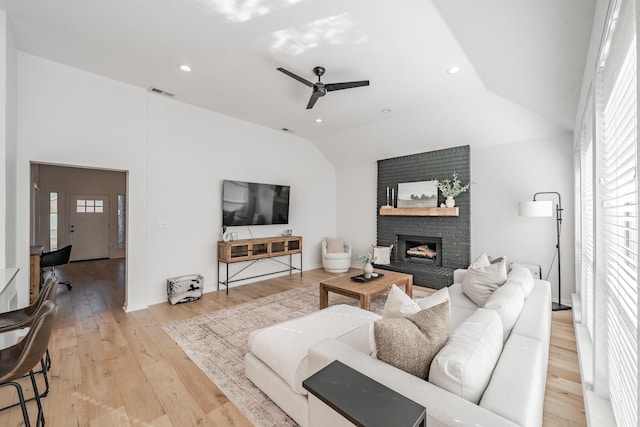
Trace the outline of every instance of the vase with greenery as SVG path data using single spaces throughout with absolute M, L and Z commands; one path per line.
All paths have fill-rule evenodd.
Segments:
M 438 183 L 438 187 L 444 197 L 446 198 L 445 203 L 446 207 L 455 207 L 455 202 L 454 198 L 468 189 L 470 184 L 463 185 L 460 181 L 456 172 L 453 172 L 453 180 L 440 180 Z
M 358 257 L 358 261 L 364 263 L 363 270 L 364 278 L 366 279 L 370 279 L 373 272 L 373 268 L 372 263 L 376 258 L 370 253 L 365 254 L 367 255 L 362 255 Z

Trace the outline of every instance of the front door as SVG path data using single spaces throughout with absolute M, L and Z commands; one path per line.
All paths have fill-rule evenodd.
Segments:
M 71 253 L 71 261 L 96 259 L 109 257 L 109 197 L 106 195 L 75 195 L 71 194 L 69 198 L 69 241 L 73 246 Z

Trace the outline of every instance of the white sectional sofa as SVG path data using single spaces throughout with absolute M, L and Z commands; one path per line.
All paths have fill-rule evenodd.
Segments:
M 509 280 L 495 292 L 483 308 L 478 307 L 463 293 L 461 283 L 466 270 L 456 270 L 453 285 L 449 287 L 451 314 L 451 336 L 432 362 L 428 381 L 414 376 L 372 357 L 370 341 L 371 323 L 381 316 L 347 305 L 334 306 L 317 313 L 252 333 L 245 368 L 246 376 L 301 426 L 336 425 L 339 419 L 334 411 L 301 387 L 302 381 L 336 359 L 424 406 L 427 411 L 427 426 L 485 426 L 489 427 L 541 426 L 549 349 L 551 317 L 551 294 L 549 282 L 534 279 L 526 269 L 515 269 L 509 275 Z

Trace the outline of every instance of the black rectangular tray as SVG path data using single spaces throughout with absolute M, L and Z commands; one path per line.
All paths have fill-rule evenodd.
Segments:
M 359 282 L 366 282 L 377 279 L 384 276 L 384 274 L 378 273 L 379 274 L 375 277 L 368 278 L 368 279 L 364 277 L 364 274 L 359 275 L 351 277 L 351 280 Z

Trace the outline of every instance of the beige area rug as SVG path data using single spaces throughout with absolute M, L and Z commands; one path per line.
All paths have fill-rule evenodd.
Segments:
M 315 283 L 214 312 L 189 319 L 165 324 L 163 328 L 193 361 L 247 417 L 256 427 L 287 426 L 295 426 L 297 424 L 244 376 L 244 356 L 248 351 L 247 338 L 251 331 L 314 312 L 318 310 L 319 284 Z M 329 305 L 341 304 L 359 306 L 359 300 L 353 299 L 329 293 Z M 371 310 L 381 314 L 386 300 L 386 294 L 372 299 Z M 428 295 L 420 291 L 414 291 L 414 297 Z

